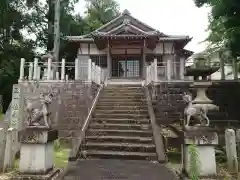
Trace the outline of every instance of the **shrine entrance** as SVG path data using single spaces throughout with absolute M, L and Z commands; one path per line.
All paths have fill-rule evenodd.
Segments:
M 124 78 L 128 79 L 133 78 L 140 78 L 141 76 L 141 63 L 142 57 L 139 55 L 115 55 L 113 56 L 112 57 L 112 78 Z

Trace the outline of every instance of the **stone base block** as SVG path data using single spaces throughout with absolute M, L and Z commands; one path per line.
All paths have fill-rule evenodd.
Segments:
M 60 170 L 59 169 L 55 169 L 50 171 L 46 174 L 44 175 L 36 175 L 20 174 L 20 173 L 12 178 L 10 179 L 15 180 L 51 180 L 55 177 L 60 173 Z
M 184 142 L 183 153 L 184 161 L 184 168 L 187 174 L 189 174 L 190 170 L 191 155 L 190 150 L 191 145 L 195 145 L 196 149 L 195 149 L 198 155 L 199 165 L 200 176 L 203 177 L 214 177 L 217 175 L 216 166 L 215 147 L 218 143 L 218 138 L 217 133 L 213 131 L 214 130 L 207 127 L 197 127 L 193 127 L 193 129 L 188 129 L 185 133 Z
M 50 142 L 46 144 L 22 144 L 21 146 L 20 155 L 19 170 L 21 174 L 37 174 L 41 175 L 45 174 L 50 170 L 53 168 L 53 142 Z
M 197 150 L 199 162 L 200 164 L 199 168 L 200 172 L 200 176 L 205 177 L 210 177 L 215 176 L 217 175 L 216 166 L 215 149 L 215 147 L 211 146 L 197 146 L 196 150 Z M 185 149 L 184 153 L 188 156 L 186 157 L 185 158 L 185 163 L 186 161 L 185 169 L 188 175 L 190 171 L 190 164 L 191 160 L 189 150 L 190 145 L 189 147 L 188 145 Z
M 58 136 L 57 131 L 55 130 L 43 127 L 29 127 L 19 132 L 19 141 L 21 144 L 20 157 L 19 170 L 21 174 L 27 174 L 42 175 L 46 174 L 51 170 L 53 169 L 53 150 L 54 140 L 56 140 Z

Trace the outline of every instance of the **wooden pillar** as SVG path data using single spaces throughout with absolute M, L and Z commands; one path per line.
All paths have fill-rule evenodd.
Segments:
M 110 44 L 108 39 L 108 45 L 107 60 L 107 64 L 108 72 L 107 79 L 111 78 L 112 74 L 112 66 L 111 55 L 110 54 L 111 50 L 110 47 L 111 49 Z
M 143 79 L 146 79 L 147 75 L 146 69 L 147 65 L 146 60 L 146 54 L 145 49 L 146 51 L 145 47 L 146 49 L 146 43 L 144 39 L 144 44 L 142 50 L 142 75 Z

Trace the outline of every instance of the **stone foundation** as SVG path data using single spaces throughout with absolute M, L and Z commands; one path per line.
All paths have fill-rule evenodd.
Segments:
M 187 174 L 188 175 L 191 170 L 190 166 L 191 160 L 191 153 L 190 151 L 191 145 L 195 145 L 198 156 L 197 158 L 199 161 L 199 172 L 201 177 L 213 177 L 217 176 L 216 166 L 215 147 L 218 143 L 218 136 L 214 129 L 212 129 L 208 127 L 190 127 L 185 129 L 184 140 L 183 150 L 182 150 L 184 170 Z
M 20 155 L 19 172 L 21 176 L 26 176 L 26 178 L 29 174 L 31 177 L 35 177 L 37 178 L 41 176 L 39 175 L 46 176 L 52 176 L 50 175 L 56 171 L 53 171 L 53 146 L 54 142 L 58 137 L 58 132 L 59 131 L 44 127 L 27 127 L 19 132 L 18 137 L 21 144 Z

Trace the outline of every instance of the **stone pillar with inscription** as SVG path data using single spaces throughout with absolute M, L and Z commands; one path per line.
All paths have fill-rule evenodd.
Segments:
M 19 169 L 20 175 L 19 173 L 18 179 L 28 177 L 29 179 L 33 179 L 37 177 L 36 176 L 40 179 L 44 179 L 49 178 L 55 176 L 58 171 L 59 170 L 54 170 L 53 165 L 53 152 L 54 142 L 58 137 L 58 131 L 44 126 L 28 126 L 28 127 L 18 132 L 18 139 L 21 144 L 20 157 Z
M 14 84 L 13 86 L 12 97 L 11 112 L 10 123 L 10 127 L 12 128 L 19 129 L 23 127 L 23 121 L 24 111 L 23 106 L 24 108 L 24 102 L 22 89 L 21 85 L 17 84 Z
M 190 175 L 191 167 L 191 161 L 196 161 L 196 158 L 199 162 L 199 173 L 200 177 L 205 178 L 213 178 L 217 176 L 216 165 L 215 148 L 218 144 L 218 136 L 214 129 L 213 128 L 201 126 L 197 127 L 190 126 L 185 128 L 184 137 L 183 152 L 182 150 L 183 156 L 183 169 L 185 173 L 189 176 Z M 191 157 L 192 152 L 191 151 L 191 145 L 195 145 L 196 149 L 196 153 L 198 157 Z
M 13 168 L 15 157 L 16 153 L 20 150 L 20 146 L 17 140 L 17 131 L 23 127 L 23 115 L 24 111 L 23 106 L 24 108 L 23 94 L 21 86 L 22 85 L 16 84 L 14 86 L 13 84 L 12 96 L 12 100 L 10 108 L 10 113 L 11 113 L 9 118 L 5 118 L 6 120 L 10 120 L 9 124 L 9 128 L 7 131 L 6 139 L 6 143 L 5 152 L 3 169 L 5 170 Z M 6 115 L 7 117 L 9 112 L 7 110 Z

